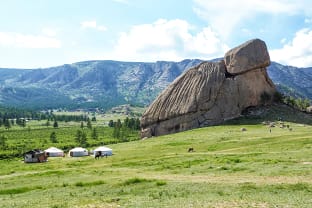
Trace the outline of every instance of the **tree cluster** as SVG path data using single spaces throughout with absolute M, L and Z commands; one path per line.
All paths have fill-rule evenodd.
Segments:
M 0 105 L 0 118 L 3 119 L 16 119 L 20 118 L 29 119 L 34 119 L 39 120 L 41 117 L 42 113 L 30 110 L 26 110 L 14 108 L 10 108 L 2 107 Z
M 311 100 L 310 100 L 306 98 L 296 98 L 292 96 L 288 96 L 284 95 L 279 92 L 276 92 L 272 97 L 267 93 L 265 92 L 261 94 L 261 99 L 262 103 L 266 103 L 266 102 L 271 100 L 272 99 L 276 102 L 285 103 L 285 104 L 302 111 L 306 111 L 307 109 L 311 104 Z
M 73 121 L 78 122 L 83 121 L 87 122 L 86 121 L 89 119 L 87 115 L 56 115 L 52 114 L 47 117 L 48 120 L 54 120 L 68 122 Z
M 80 146 L 83 147 L 87 146 L 87 136 L 85 132 L 81 130 L 77 130 L 75 138 L 76 143 Z
M 284 103 L 293 107 L 302 111 L 306 111 L 307 107 L 309 107 L 311 105 L 311 101 L 309 99 L 305 98 L 306 99 L 300 98 L 295 98 L 291 96 L 285 96 L 283 100 Z
M 129 134 L 139 130 L 140 128 L 140 122 L 139 118 L 128 118 L 124 119 L 123 124 L 119 118 L 115 123 L 113 120 L 110 120 L 108 126 L 114 128 L 113 133 L 113 137 L 118 139 L 122 139 L 124 141 L 128 141 L 128 138 Z
M 24 119 L 19 118 L 17 119 L 13 119 L 3 118 L 1 119 L 0 120 L 0 127 L 4 126 L 7 129 L 9 129 L 16 124 L 17 125 L 22 127 L 26 127 L 26 120 Z

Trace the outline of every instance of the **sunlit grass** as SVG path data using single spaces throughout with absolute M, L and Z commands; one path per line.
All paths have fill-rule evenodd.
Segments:
M 312 203 L 312 157 L 311 153 L 312 147 L 311 126 L 287 122 L 293 129 L 274 127 L 270 133 L 268 126 L 260 124 L 248 125 L 231 125 L 208 127 L 160 137 L 137 141 L 109 145 L 113 150 L 114 156 L 97 160 L 92 157 L 72 158 L 50 158 L 48 163 L 34 164 L 25 164 L 19 159 L 0 161 L 0 207 L 128 207 L 309 207 Z M 194 147 L 194 152 L 187 152 L 189 147 Z M 247 128 L 243 133 L 240 128 Z

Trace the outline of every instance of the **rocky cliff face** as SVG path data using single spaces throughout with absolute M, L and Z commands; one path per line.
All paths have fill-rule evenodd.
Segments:
M 204 62 L 195 67 L 191 68 L 180 76 L 162 92 L 148 108 L 142 117 L 141 124 L 142 129 L 141 136 L 144 137 L 158 136 L 205 126 L 218 124 L 228 119 L 234 118 L 239 116 L 243 110 L 251 106 L 257 106 L 263 104 L 270 103 L 275 92 L 276 92 L 274 84 L 267 75 L 266 67 L 270 64 L 270 58 L 265 43 L 258 39 L 254 39 L 243 44 L 231 50 L 225 54 L 224 60 L 217 62 Z

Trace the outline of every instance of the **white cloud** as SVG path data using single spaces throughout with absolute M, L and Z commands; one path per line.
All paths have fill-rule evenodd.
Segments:
M 270 51 L 270 55 L 272 60 L 280 63 L 299 67 L 311 67 L 312 65 L 312 29 L 308 29 L 306 28 L 298 31 L 295 35 L 295 36 L 291 42 L 287 43 L 280 49 L 275 49 Z
M 124 4 L 128 4 L 129 3 L 128 0 L 112 0 L 115 2 Z
M 285 44 L 287 41 L 287 39 L 286 38 L 282 38 L 280 41 L 281 44 Z
M 246 28 L 242 28 L 241 31 L 243 33 L 251 36 L 252 35 L 252 31 L 250 29 Z
M 194 0 L 195 4 L 194 9 L 195 13 L 202 18 L 207 21 L 210 26 L 226 39 L 230 36 L 232 32 L 237 26 L 243 22 L 249 22 L 257 15 L 276 15 L 284 14 L 290 16 L 290 15 L 299 14 L 312 15 L 312 1 L 308 0 L 241 0 L 229 1 L 219 0 Z
M 117 57 L 122 60 L 135 61 L 145 61 L 168 60 L 177 61 L 186 58 L 199 58 L 208 59 L 223 56 L 224 52 L 229 48 L 224 44 L 222 44 L 217 35 L 208 27 L 195 34 L 192 33 L 192 26 L 185 21 L 180 19 L 172 20 L 160 19 L 151 24 L 145 24 L 133 26 L 128 32 L 121 33 L 120 37 L 114 51 L 114 57 Z
M 61 46 L 61 41 L 55 38 L 39 35 L 27 35 L 18 33 L 8 32 L 0 32 L 0 46 L 12 47 L 21 48 L 60 48 Z
M 47 36 L 53 37 L 56 36 L 57 32 L 57 30 L 52 28 L 43 28 L 42 31 L 43 34 Z
M 309 24 L 312 23 L 312 18 L 305 18 L 305 23 Z
M 85 29 L 86 28 L 96 28 L 97 26 L 97 25 L 96 21 L 84 21 L 82 22 L 81 23 L 81 27 Z
M 100 31 L 106 31 L 108 29 L 104 26 L 100 25 L 101 26 L 97 26 L 97 29 Z
M 107 29 L 106 27 L 102 25 L 98 25 L 96 21 L 92 20 L 93 21 L 84 21 L 79 24 L 81 24 L 81 28 L 84 29 L 95 29 L 101 31 L 106 31 Z

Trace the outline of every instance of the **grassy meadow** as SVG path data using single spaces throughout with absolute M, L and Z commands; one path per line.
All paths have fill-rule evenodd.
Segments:
M 92 157 L 70 158 L 49 158 L 48 163 L 32 164 L 24 164 L 21 159 L 0 160 L 0 207 L 4 208 L 21 207 L 48 207 L 52 208 L 81 207 L 89 208 L 102 207 L 312 207 L 312 125 L 286 122 L 292 130 L 288 128 L 280 128 L 278 124 L 269 131 L 269 127 L 260 123 L 240 125 L 233 124 L 203 128 L 175 134 L 143 140 L 107 145 L 113 149 L 113 156 L 96 160 Z M 194 152 L 187 152 L 190 147 L 194 147 Z M 240 129 L 246 127 L 246 132 Z
M 122 121 L 129 116 L 122 114 L 113 114 L 110 113 L 106 114 L 96 114 L 96 121 L 91 121 L 91 128 L 87 128 L 87 121 L 73 121 L 58 121 L 58 127 L 54 129 L 54 121 L 40 120 L 27 120 L 26 127 L 22 127 L 16 124 L 11 126 L 8 130 L 4 125 L 0 126 L 0 137 L 5 137 L 5 143 L 4 148 L 0 140 L 0 159 L 3 159 L 22 156 L 26 152 L 32 149 L 46 149 L 52 146 L 57 147 L 66 151 L 76 146 L 83 146 L 82 144 L 77 143 L 76 139 L 77 131 L 81 131 L 86 134 L 87 144 L 83 147 L 88 147 L 90 148 L 102 145 L 121 142 L 137 140 L 139 139 L 139 131 L 132 129 L 120 129 L 120 136 L 118 137 L 114 136 L 114 128 L 108 126 L 109 121 L 111 120 L 115 122 L 119 119 Z M 56 115 L 81 115 L 81 112 L 71 112 L 67 113 L 61 112 L 64 114 L 56 113 Z M 56 141 L 51 140 L 51 135 L 53 131 L 56 136 Z M 96 131 L 97 137 L 93 137 L 94 130 Z M 87 117 L 92 117 L 94 116 L 88 113 Z M 80 124 L 83 123 L 83 128 Z

